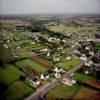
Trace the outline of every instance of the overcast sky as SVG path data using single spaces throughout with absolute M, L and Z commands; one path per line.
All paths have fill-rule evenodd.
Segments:
M 52 13 L 56 14 L 57 13 L 67 13 L 65 14 L 69 13 L 73 14 L 77 13 L 82 14 L 100 14 L 100 0 L 0 0 L 0 14 L 32 14 L 47 13 L 47 14 Z

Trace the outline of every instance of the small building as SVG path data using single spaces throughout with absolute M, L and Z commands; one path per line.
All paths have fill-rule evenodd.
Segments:
M 76 81 L 72 79 L 66 78 L 64 78 L 62 83 L 69 86 L 74 86 L 72 85 L 76 84 Z
M 67 56 L 66 59 L 67 60 L 71 60 L 71 56 Z
M 37 78 L 33 77 L 30 77 L 29 80 L 29 82 L 32 86 L 37 87 L 39 84 L 40 86 L 40 82 Z
M 42 73 L 40 77 L 42 80 L 47 79 L 50 77 L 49 73 L 47 72 L 43 73 Z
M 64 73 L 65 72 L 62 68 L 56 67 L 55 67 L 54 71 L 57 73 Z
M 86 55 L 84 54 L 82 54 L 80 58 L 82 60 L 86 61 L 87 59 Z

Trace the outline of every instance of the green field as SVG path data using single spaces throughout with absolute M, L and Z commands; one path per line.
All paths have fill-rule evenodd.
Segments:
M 80 88 L 80 86 L 79 85 L 75 85 L 71 87 L 70 86 L 60 85 L 54 88 L 54 89 L 47 93 L 46 97 L 55 98 L 68 98 L 73 96 L 77 93 Z
M 31 67 L 38 72 L 42 73 L 43 72 L 47 71 L 48 69 L 46 67 L 39 64 L 29 59 L 27 59 L 22 61 L 16 62 L 16 65 L 20 68 L 30 66 Z
M 5 84 L 9 84 L 13 81 L 17 79 L 19 79 L 20 75 L 26 75 L 24 73 L 20 71 L 15 67 L 12 65 L 9 65 L 5 66 L 5 68 L 0 68 L 0 82 Z
M 25 98 L 25 97 L 34 92 L 35 92 L 35 89 L 33 89 L 28 86 L 22 82 L 18 81 L 9 86 L 6 92 L 6 99 L 9 100 L 17 100 Z
M 65 69 L 65 70 L 69 70 L 77 66 L 80 62 L 78 59 L 72 59 L 70 60 L 64 60 L 57 63 L 57 65 L 58 65 Z
M 75 80 L 83 82 L 89 80 L 93 79 L 93 78 L 84 74 L 76 73 L 75 72 L 74 78 Z
M 52 26 L 48 26 L 48 29 L 52 30 L 50 31 L 59 32 L 77 32 L 84 31 L 84 29 L 86 33 L 91 33 L 87 31 L 89 30 L 93 30 L 92 29 L 91 27 L 79 27 L 67 26 L 63 24 L 59 24 L 61 25 Z

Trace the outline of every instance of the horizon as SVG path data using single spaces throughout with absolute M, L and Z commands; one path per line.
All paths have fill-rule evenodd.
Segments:
M 23 14 L 21 15 L 26 14 L 28 15 L 33 14 L 46 14 L 44 15 L 49 14 L 69 14 L 73 15 L 71 14 L 76 15 L 74 14 L 78 15 L 81 14 L 85 15 L 86 14 L 95 15 L 100 14 L 100 1 L 98 0 L 40 0 L 42 1 L 38 0 L 12 0 L 8 1 L 10 0 L 1 0 L 0 3 L 0 15 L 19 15 Z

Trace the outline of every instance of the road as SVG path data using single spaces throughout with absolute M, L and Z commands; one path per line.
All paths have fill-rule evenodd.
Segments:
M 71 70 L 67 72 L 60 78 L 56 80 L 56 79 L 52 81 L 52 82 L 47 84 L 44 86 L 40 88 L 34 93 L 25 99 L 26 100 L 42 100 L 42 97 L 49 91 L 56 86 L 59 85 L 59 81 L 60 83 L 63 79 L 63 78 L 67 77 L 72 73 L 76 72 L 77 70 L 81 68 L 81 67 L 84 63 L 83 61 L 81 64 L 75 67 Z
M 52 80 L 52 82 L 47 84 L 44 86 L 40 88 L 34 93 L 25 99 L 26 100 L 44 100 L 42 99 L 44 95 L 56 86 L 60 84 L 59 83 L 64 79 L 62 78 L 67 78 L 70 74 L 75 72 L 81 68 L 82 66 L 82 64 L 83 66 L 86 61 L 82 61 L 79 65 L 70 70 L 64 74 L 61 78 Z M 92 57 L 94 56 L 91 56 L 87 59 L 87 63 Z M 96 52 L 95 56 L 97 54 Z

